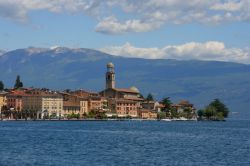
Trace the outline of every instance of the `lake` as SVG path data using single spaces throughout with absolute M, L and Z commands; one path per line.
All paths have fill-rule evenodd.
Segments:
M 57 165 L 55 166 L 86 165 L 108 166 L 115 165 L 123 166 L 134 165 L 175 165 L 196 166 L 213 165 L 217 166 L 240 165 L 250 166 L 250 120 L 229 120 L 225 122 L 184 122 L 140 121 L 47 121 L 0 121 L 0 165 L 12 166 L 13 165 Z

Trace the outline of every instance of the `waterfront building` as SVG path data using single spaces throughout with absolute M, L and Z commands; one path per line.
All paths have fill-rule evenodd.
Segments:
M 60 94 L 56 93 L 52 94 L 44 94 L 42 97 L 42 110 L 40 116 L 41 114 L 41 119 L 45 118 L 62 118 L 64 117 L 63 106 L 63 98 Z
M 190 103 L 188 103 L 190 102 L 186 100 L 182 100 L 177 104 L 173 104 L 172 106 L 174 109 L 175 107 L 178 113 L 182 113 L 185 109 L 189 109 L 193 111 L 195 111 L 194 105 Z
M 108 63 L 107 65 L 106 80 L 106 89 L 100 92 L 100 95 L 107 99 L 108 103 L 108 110 L 109 110 L 108 114 L 112 115 L 116 114 L 119 117 L 125 117 L 129 116 L 135 118 L 139 117 L 139 111 L 141 107 L 140 103 L 144 100 L 140 98 L 140 94 L 139 90 L 135 87 L 127 88 L 116 88 L 115 85 L 116 84 L 115 79 L 115 75 L 114 64 L 112 63 Z
M 64 117 L 68 117 L 70 115 L 75 114 L 79 114 L 81 118 L 83 116 L 83 112 L 81 112 L 80 101 L 81 101 L 80 97 L 77 96 L 69 93 L 61 93 L 61 94 L 63 97 L 63 109 Z
M 7 97 L 6 97 L 8 93 L 9 92 L 1 91 L 0 92 L 0 118 L 1 120 L 3 118 L 2 114 L 3 116 L 3 112 L 7 106 Z
M 165 107 L 163 105 L 156 101 L 145 101 L 141 103 L 142 108 L 144 109 L 153 111 L 157 112 L 161 112 L 163 107 Z
M 140 112 L 141 113 L 140 117 L 143 119 L 157 119 L 157 112 L 152 110 L 146 109 L 141 109 Z
M 136 101 L 123 99 L 111 99 L 109 103 L 111 110 L 115 110 L 116 115 L 119 117 L 125 117 L 138 118 L 140 115 L 140 103 Z
M 83 99 L 83 97 L 80 101 L 80 112 L 82 112 L 82 116 L 83 118 L 85 114 L 86 116 L 89 112 L 88 101 L 88 99 Z
M 23 109 L 23 97 L 25 94 L 25 90 L 21 89 L 19 90 L 13 90 L 9 93 L 8 93 L 6 97 L 7 101 L 7 107 L 9 111 L 9 117 L 7 118 L 14 118 L 13 116 L 14 112 L 21 112 Z
M 26 90 L 24 94 L 22 95 L 23 103 L 23 111 L 29 112 L 31 113 L 35 113 L 37 119 L 52 118 L 59 118 L 63 117 L 63 99 L 61 95 L 57 92 L 48 90 L 38 89 L 33 89 L 29 90 Z
M 185 100 L 180 101 L 178 104 L 173 104 L 172 107 L 176 109 L 179 114 L 183 117 L 187 117 L 186 118 L 188 117 L 188 119 L 194 119 L 198 118 L 196 116 L 196 109 L 195 109 L 193 104 L 189 103 L 189 101 Z
M 16 90 L 12 90 L 7 96 L 7 106 L 10 111 L 12 115 L 17 112 L 18 117 L 14 118 L 19 118 L 30 117 L 38 119 L 49 118 L 58 118 L 62 116 L 63 114 L 63 108 L 62 110 L 63 103 L 63 99 L 61 95 L 54 91 L 45 90 L 39 89 L 20 89 Z
M 88 101 L 88 103 L 89 111 L 94 110 L 107 111 L 107 101 L 106 99 L 101 97 L 102 96 L 97 96 L 99 97 L 90 97 Z

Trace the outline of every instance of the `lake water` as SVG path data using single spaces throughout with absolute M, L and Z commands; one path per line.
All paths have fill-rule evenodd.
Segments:
M 73 121 L 48 122 L 42 121 L 15 122 L 6 121 L 0 122 L 0 166 L 19 165 L 56 165 L 60 166 L 79 165 L 89 165 L 106 166 L 116 165 L 120 166 L 137 165 L 172 165 L 199 166 L 210 165 L 221 166 L 236 165 L 234 166 L 250 165 L 250 120 L 229 120 L 226 122 L 170 122 L 148 121 L 99 121 L 101 122 Z

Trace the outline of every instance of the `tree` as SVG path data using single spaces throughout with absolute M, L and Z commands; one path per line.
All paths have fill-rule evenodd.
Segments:
M 164 106 L 163 110 L 165 111 L 169 111 L 171 108 L 172 103 L 170 99 L 170 97 L 166 97 L 161 100 L 163 101 L 161 101 Z
M 148 101 L 154 101 L 153 95 L 150 93 L 149 93 L 146 99 Z
M 141 94 L 139 94 L 139 98 L 144 99 L 144 96 Z
M 204 111 L 204 116 L 208 119 L 215 118 L 216 114 L 216 108 L 212 106 L 211 107 L 210 105 L 206 107 Z
M 16 80 L 14 87 L 15 89 L 22 88 L 23 87 L 23 83 L 21 82 L 20 77 L 18 74 Z
M 172 118 L 179 118 L 180 116 L 176 108 L 174 107 L 173 106 L 170 110 L 171 119 Z
M 226 105 L 222 103 L 219 99 L 216 99 L 210 103 L 209 106 L 213 106 L 215 108 L 216 112 L 221 113 L 222 113 L 222 114 L 224 118 L 228 117 L 229 109 L 225 106 Z
M 157 119 L 161 120 L 159 119 L 165 119 L 166 117 L 166 113 L 164 112 L 158 112 L 157 115 Z
M 4 84 L 1 80 L 0 83 L 0 91 L 4 90 Z
M 204 110 L 198 110 L 197 114 L 200 119 L 202 119 L 202 118 L 204 115 Z

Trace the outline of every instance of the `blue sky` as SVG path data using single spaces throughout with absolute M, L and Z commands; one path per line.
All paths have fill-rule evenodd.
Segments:
M 250 0 L 192 0 L 188 1 L 178 0 L 143 0 L 139 1 L 127 0 L 37 0 L 0 0 L 0 49 L 9 51 L 19 48 L 25 48 L 30 46 L 37 47 L 45 47 L 62 46 L 75 48 L 80 47 L 97 49 L 111 54 L 131 57 L 154 58 L 192 59 L 230 61 L 244 63 L 250 63 L 250 21 Z

